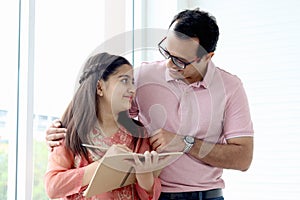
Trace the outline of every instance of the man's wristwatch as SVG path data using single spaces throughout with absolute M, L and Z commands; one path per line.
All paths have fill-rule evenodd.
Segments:
M 183 150 L 184 153 L 188 153 L 191 149 L 195 142 L 195 141 L 194 137 L 190 136 L 185 136 L 183 140 L 185 144 L 185 146 Z

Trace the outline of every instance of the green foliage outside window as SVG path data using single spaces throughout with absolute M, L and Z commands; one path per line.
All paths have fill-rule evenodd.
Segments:
M 47 164 L 48 152 L 45 141 L 35 141 L 34 144 L 34 181 L 32 199 L 35 200 L 48 200 L 48 198 L 45 192 L 43 179 L 45 171 L 46 171 Z M 7 198 L 7 192 L 8 170 L 8 143 L 2 142 L 0 144 L 0 196 L 0 200 L 6 200 Z
M 0 199 L 6 200 L 7 198 L 7 189 L 8 171 L 7 173 L 8 165 L 8 144 L 4 142 L 2 143 L 0 143 Z

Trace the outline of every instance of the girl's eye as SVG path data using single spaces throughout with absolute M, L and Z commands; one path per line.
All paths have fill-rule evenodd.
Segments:
M 126 84 L 130 81 L 127 79 L 122 79 L 121 82 L 125 84 Z

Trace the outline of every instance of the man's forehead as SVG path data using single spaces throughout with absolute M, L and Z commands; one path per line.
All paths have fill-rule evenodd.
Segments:
M 199 39 L 196 37 L 189 37 L 189 36 L 184 34 L 177 31 L 172 30 L 168 30 L 166 39 L 168 42 L 168 38 L 175 39 L 179 41 L 185 42 L 189 42 L 194 46 L 199 46 Z
M 175 27 L 178 22 L 178 20 L 176 20 L 171 26 L 169 29 L 170 31 L 174 31 Z
M 166 39 L 166 48 L 171 54 L 180 58 L 183 58 L 187 60 L 192 59 L 196 56 L 199 45 L 197 41 L 196 41 L 192 38 L 187 38 L 183 39 L 178 37 L 174 32 L 169 32 Z

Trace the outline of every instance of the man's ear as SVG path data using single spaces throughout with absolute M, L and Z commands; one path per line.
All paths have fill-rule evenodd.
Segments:
M 214 52 L 211 52 L 206 55 L 206 59 L 207 61 L 211 59 L 214 55 Z
M 201 62 L 202 59 L 204 59 L 204 61 L 208 61 L 209 60 L 213 57 L 214 53 L 215 52 L 211 52 L 207 54 L 200 58 L 196 61 L 197 63 Z
M 97 93 L 99 96 L 103 96 L 103 89 L 102 89 L 104 84 L 102 80 L 98 80 L 97 85 Z

